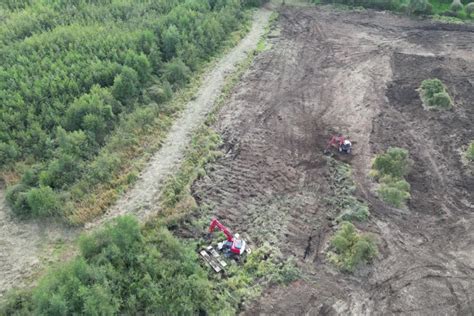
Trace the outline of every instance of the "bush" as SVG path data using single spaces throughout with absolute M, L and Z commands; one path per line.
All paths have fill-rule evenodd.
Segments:
M 40 185 L 49 186 L 53 188 L 60 189 L 64 188 L 72 183 L 77 180 L 81 172 L 81 164 L 73 157 L 69 155 L 63 155 L 57 159 L 53 160 L 49 165 L 47 169 L 43 171 L 39 174 L 39 181 Z
M 439 109 L 448 109 L 452 107 L 452 101 L 448 93 L 444 92 L 438 92 L 440 93 L 436 93 L 430 101 L 430 105 Z
M 471 142 L 468 147 L 465 154 L 466 159 L 470 162 L 474 162 L 474 141 L 471 141 Z
M 182 60 L 178 59 L 174 59 L 163 66 L 163 75 L 164 79 L 168 81 L 174 88 L 178 88 L 182 86 L 188 82 L 190 77 L 190 69 L 186 66 Z
M 398 179 L 390 176 L 386 176 L 380 180 L 381 184 L 377 191 L 378 193 L 384 201 L 395 207 L 400 207 L 404 205 L 406 201 L 410 198 L 410 186 L 408 182 L 403 179 Z
M 8 188 L 6 192 L 6 199 L 10 206 L 13 212 L 18 216 L 23 217 L 27 217 L 31 215 L 31 211 L 27 201 L 27 197 L 26 193 L 30 187 L 22 183 L 19 183 Z
M 463 6 L 461 2 L 459 1 L 461 0 L 454 0 L 450 6 L 450 10 L 454 12 L 458 12 L 462 10 L 463 8 Z
M 18 154 L 17 146 L 13 143 L 8 144 L 0 141 L 0 165 L 6 165 L 12 162 L 17 158 Z
M 373 175 L 376 177 L 381 178 L 387 175 L 391 176 L 395 178 L 399 178 L 404 176 L 409 173 L 410 163 L 408 156 L 408 152 L 406 149 L 395 147 L 390 147 L 385 154 L 376 155 L 378 156 L 374 160 L 372 165 Z
M 376 244 L 372 237 L 366 234 L 357 233 L 354 225 L 348 222 L 342 222 L 338 230 L 331 240 L 330 243 L 332 249 L 335 253 L 329 253 L 329 260 L 342 270 L 349 272 L 353 272 L 356 268 L 362 264 L 370 263 L 377 255 L 378 253 Z
M 380 185 L 377 192 L 384 201 L 395 207 L 402 207 L 410 197 L 410 185 L 403 177 L 408 174 L 411 162 L 408 157 L 408 151 L 401 148 L 394 148 L 390 147 L 385 154 L 378 155 L 373 161 L 371 174 L 378 179 Z
M 51 187 L 47 186 L 41 186 L 38 188 L 34 188 L 27 192 L 26 198 L 28 206 L 31 211 L 33 216 L 42 217 L 48 216 L 57 215 L 60 209 L 60 202 L 56 194 Z
M 423 105 L 429 109 L 439 109 L 441 110 L 450 108 L 454 105 L 448 93 L 446 88 L 442 82 L 438 79 L 427 79 L 422 82 L 419 90 Z
M 468 3 L 465 7 L 465 11 L 467 15 L 468 16 L 470 17 L 474 11 L 474 2 L 472 2 Z
M 429 0 L 410 0 L 408 4 L 408 10 L 410 14 L 430 14 L 432 10 L 432 7 L 428 1 Z
M 120 101 L 124 104 L 130 105 L 133 100 L 138 96 L 140 87 L 139 78 L 137 72 L 133 69 L 127 66 L 124 66 L 120 74 L 114 79 L 114 83 L 112 87 L 112 93 L 115 98 Z

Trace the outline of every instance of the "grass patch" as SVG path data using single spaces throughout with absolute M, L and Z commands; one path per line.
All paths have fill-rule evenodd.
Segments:
M 336 218 L 336 222 L 347 221 L 366 221 L 370 215 L 368 206 L 366 203 L 362 202 L 355 197 L 354 194 L 356 190 L 356 186 L 352 176 L 352 169 L 350 165 L 336 160 L 332 158 L 328 158 L 331 181 L 331 191 L 333 192 L 333 196 L 329 198 L 326 198 L 326 202 L 339 214 Z
M 330 252 L 328 252 L 328 259 L 340 269 L 347 272 L 352 272 L 361 265 L 370 263 L 378 254 L 377 246 L 372 236 L 370 235 L 357 232 L 355 226 L 349 222 L 342 222 L 336 233 L 330 241 Z
M 420 88 L 418 89 L 424 108 L 430 110 L 444 110 L 451 109 L 453 105 L 453 102 L 447 91 L 446 86 L 438 79 L 427 79 L 422 82 Z
M 471 141 L 466 151 L 465 155 L 466 159 L 470 162 L 474 162 L 474 141 Z
M 395 147 L 391 147 L 383 154 L 377 155 L 372 164 L 371 176 L 378 180 L 379 184 L 377 191 L 382 200 L 395 207 L 402 207 L 410 197 L 410 184 L 403 178 L 408 174 L 411 162 L 409 158 L 408 150 Z

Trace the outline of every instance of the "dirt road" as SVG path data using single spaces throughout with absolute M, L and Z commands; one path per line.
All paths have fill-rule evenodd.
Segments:
M 243 312 L 248 315 L 383 314 L 437 315 L 454 314 L 474 314 L 474 182 L 474 178 L 462 166 L 459 148 L 474 138 L 473 120 L 474 26 L 450 25 L 370 11 L 351 12 L 319 7 L 315 8 L 282 8 L 279 20 L 280 36 L 273 39 L 272 49 L 258 56 L 254 66 L 237 87 L 231 99 L 224 107 L 215 126 L 224 139 L 223 157 L 209 168 L 208 175 L 193 185 L 196 201 L 211 206 L 222 220 L 237 231 L 248 234 L 254 243 L 269 241 L 288 255 L 294 255 L 307 278 L 285 288 L 273 287 Z M 333 231 L 331 220 L 337 215 L 327 202 L 327 198 L 334 198 L 329 168 L 322 154 L 325 143 L 332 132 L 342 132 L 355 141 L 355 155 L 351 161 L 359 197 L 369 204 L 372 215 L 369 222 L 357 226 L 378 236 L 381 254 L 374 265 L 350 275 L 338 272 L 325 260 L 324 249 Z M 412 198 L 406 210 L 398 210 L 387 206 L 374 195 L 372 181 L 368 177 L 371 157 L 391 146 L 408 148 L 415 165 L 407 179 L 412 187 Z M 438 113 L 424 111 L 416 91 L 422 80 L 437 77 L 446 83 L 456 105 L 453 111 Z
M 136 214 L 139 218 L 144 219 L 158 210 L 158 201 L 163 182 L 179 167 L 184 151 L 192 136 L 194 129 L 202 124 L 221 92 L 225 77 L 234 70 L 237 65 L 246 58 L 248 52 L 255 49 L 260 38 L 264 32 L 272 11 L 263 8 L 255 12 L 251 29 L 242 41 L 225 55 L 205 77 L 195 98 L 187 105 L 179 118 L 174 122 L 173 126 L 162 147 L 150 161 L 148 166 L 142 173 L 134 188 L 127 192 L 105 216 L 87 225 L 88 229 L 98 227 L 106 221 L 123 214 Z M 0 186 L 0 300 L 11 287 L 20 287 L 29 282 L 28 278 L 39 269 L 41 262 L 46 260 L 54 248 L 54 244 L 70 243 L 75 239 L 80 231 L 49 223 L 30 222 L 20 221 L 12 217 L 4 201 L 4 188 Z

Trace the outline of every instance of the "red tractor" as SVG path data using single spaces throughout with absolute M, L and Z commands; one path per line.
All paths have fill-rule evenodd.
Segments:
M 341 135 L 337 136 L 333 135 L 329 141 L 328 142 L 326 147 L 324 151 L 325 154 L 329 153 L 331 148 L 335 148 L 337 149 L 339 153 L 346 154 L 351 154 L 352 148 L 352 143 L 345 137 Z

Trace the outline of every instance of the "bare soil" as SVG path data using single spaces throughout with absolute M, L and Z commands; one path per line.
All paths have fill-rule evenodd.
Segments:
M 201 205 L 208 205 L 219 218 L 236 232 L 245 233 L 254 245 L 268 240 L 286 255 L 295 257 L 305 277 L 285 287 L 275 286 L 268 288 L 260 299 L 246 305 L 243 315 L 393 314 L 428 315 L 474 315 L 474 177 L 462 166 L 460 149 L 473 139 L 474 99 L 474 27 L 470 25 L 451 25 L 425 20 L 417 20 L 382 12 L 366 11 L 359 12 L 339 11 L 326 7 L 310 8 L 282 7 L 278 23 L 279 36 L 271 36 L 272 49 L 260 54 L 221 112 L 215 127 L 224 139 L 223 157 L 208 167 L 208 174 L 193 185 L 194 196 Z M 325 260 L 324 250 L 335 229 L 332 219 L 337 215 L 327 202 L 328 198 L 337 199 L 332 190 L 333 184 L 327 162 L 322 153 L 327 139 L 335 132 L 346 134 L 355 142 L 354 155 L 350 161 L 357 186 L 357 196 L 368 203 L 372 215 L 368 223 L 357 225 L 359 229 L 375 234 L 379 241 L 380 256 L 372 266 L 363 267 L 352 275 L 341 273 Z M 411 185 L 412 197 L 407 208 L 399 210 L 386 205 L 375 196 L 373 182 L 368 176 L 371 158 L 391 146 L 408 148 L 414 166 L 407 179 Z M 454 110 L 443 112 L 425 112 L 416 90 L 423 79 L 437 77 L 446 84 L 455 104 Z

